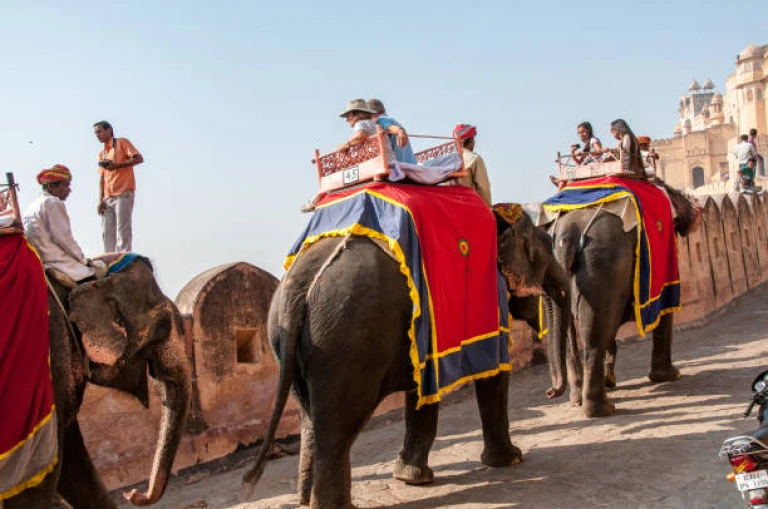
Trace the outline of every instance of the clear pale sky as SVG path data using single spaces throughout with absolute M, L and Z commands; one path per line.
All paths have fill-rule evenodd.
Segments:
M 162 287 L 171 298 L 195 275 L 218 264 L 244 260 L 281 277 L 283 257 L 308 220 L 298 209 L 316 190 L 312 150 L 330 151 L 349 135 L 347 124 L 337 116 L 351 97 L 382 98 L 390 113 L 413 133 L 449 135 L 456 122 L 478 126 L 477 151 L 484 157 L 490 173 L 494 201 L 536 201 L 553 194 L 547 175 L 553 172 L 554 155 L 575 141 L 575 124 L 590 119 L 604 143 L 609 143 L 608 123 L 618 117 L 625 118 L 637 134 L 671 137 L 679 98 L 692 79 L 712 78 L 721 93 L 738 53 L 750 43 L 768 44 L 768 1 L 664 1 L 432 2 L 214 2 L 188 1 L 16 2 L 0 0 L 0 172 L 13 171 L 20 183 L 22 208 L 39 193 L 34 177 L 41 168 L 63 162 L 74 172 L 73 191 L 67 203 L 75 236 L 89 256 L 102 251 L 100 220 L 96 213 L 98 179 L 96 158 L 100 145 L 92 133 L 92 123 L 105 118 L 113 124 L 117 136 L 130 138 L 147 161 L 136 169 L 138 187 L 134 217 L 134 250 L 152 258 Z

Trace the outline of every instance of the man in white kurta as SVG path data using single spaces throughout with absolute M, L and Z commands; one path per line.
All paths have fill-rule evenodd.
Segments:
M 80 282 L 94 277 L 95 273 L 92 261 L 85 257 L 82 250 L 72 235 L 68 214 L 64 203 L 71 191 L 70 186 L 72 175 L 64 165 L 55 165 L 54 167 L 41 171 L 36 178 L 42 186 L 42 194 L 31 203 L 24 213 L 23 222 L 27 238 L 37 251 L 45 268 L 52 268 L 64 273 L 75 281 Z

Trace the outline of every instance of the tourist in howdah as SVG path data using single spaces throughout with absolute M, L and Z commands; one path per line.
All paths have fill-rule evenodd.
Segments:
M 100 276 L 106 273 L 106 267 L 101 261 L 93 261 L 87 258 L 73 236 L 65 203 L 71 192 L 72 173 L 65 165 L 57 164 L 52 167 L 38 172 L 37 181 L 42 187 L 42 192 L 26 209 L 23 216 L 24 227 L 28 239 L 35 248 L 45 268 L 56 269 L 78 283 L 86 282 L 94 279 L 98 272 Z
M 739 137 L 740 141 L 734 151 L 734 156 L 737 160 L 738 168 L 738 172 L 740 177 L 735 184 L 737 192 L 740 185 L 746 185 L 747 179 L 750 179 L 749 175 L 754 179 L 754 162 L 751 170 L 749 167 L 749 162 L 756 156 L 756 151 L 753 145 L 748 141 L 749 139 L 748 135 L 743 134 Z
M 375 112 L 372 118 L 388 135 L 397 161 L 413 164 L 417 164 L 417 160 L 415 156 L 406 132 L 405 128 L 393 118 L 387 114 L 384 104 L 378 99 L 368 99 L 368 107 Z
M 463 156 L 465 167 L 468 175 L 457 180 L 459 184 L 475 189 L 488 206 L 492 206 L 491 191 L 489 179 L 484 161 L 480 155 L 474 152 L 477 130 L 474 125 L 466 124 L 459 124 L 454 128 L 453 133 L 455 137 L 462 141 L 463 149 Z
M 611 124 L 611 133 L 615 139 L 619 141 L 618 147 L 607 151 L 620 161 L 622 171 L 627 174 L 633 174 L 639 177 L 646 178 L 645 167 L 641 152 L 640 143 L 626 122 L 622 119 L 616 119 Z
M 99 154 L 99 199 L 97 211 L 102 217 L 103 242 L 105 252 L 127 252 L 132 250 L 132 217 L 136 188 L 134 166 L 144 162 L 143 156 L 127 138 L 115 138 L 112 126 L 106 121 L 101 121 L 94 124 L 94 133 L 103 146 Z
M 338 151 L 345 151 L 354 146 L 363 144 L 368 137 L 377 135 L 377 124 L 373 119 L 374 111 L 370 109 L 366 101 L 362 99 L 354 99 L 349 101 L 347 107 L 339 116 L 347 121 L 353 129 L 353 133 L 351 137 L 339 147 Z M 396 158 L 392 147 L 389 143 L 385 143 L 385 148 L 387 160 L 394 162 Z
M 572 144 L 570 148 L 572 158 L 576 164 L 587 164 L 599 160 L 603 150 L 601 142 L 593 133 L 593 128 L 590 122 L 585 121 L 577 125 L 577 132 L 580 139 L 583 144 L 583 148 L 580 144 Z

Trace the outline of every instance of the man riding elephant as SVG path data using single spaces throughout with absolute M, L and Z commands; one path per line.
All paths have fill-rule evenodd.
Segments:
M 133 395 L 145 406 L 149 404 L 147 372 L 158 381 L 162 395 L 163 409 L 156 452 L 146 493 L 132 492 L 125 496 L 135 505 L 150 505 L 159 500 L 167 484 L 176 452 L 184 429 L 191 391 L 191 366 L 183 343 L 181 317 L 173 302 L 162 293 L 154 277 L 149 259 L 133 254 L 122 255 L 121 261 L 110 266 L 110 276 L 87 282 L 90 276 L 80 277 L 90 268 L 71 246 L 60 250 L 72 259 L 56 258 L 56 266 L 49 262 L 48 278 L 47 305 L 50 365 L 58 433 L 59 461 L 44 482 L 30 486 L 4 501 L 3 509 L 46 509 L 51 507 L 56 491 L 75 509 L 108 509 L 117 507 L 99 477 L 86 448 L 77 419 L 87 382 L 118 389 Z M 54 243 L 62 241 L 61 231 L 44 230 L 52 213 L 60 209 L 59 198 L 48 192 L 32 221 L 27 221 L 34 238 Z M 4 238 L 3 245 L 8 253 L 24 253 L 27 244 L 21 234 Z M 87 353 L 90 348 L 97 348 L 117 359 L 109 365 L 89 361 Z M 59 167 L 54 169 L 59 175 L 44 174 L 41 180 L 54 178 L 67 184 L 58 189 L 68 188 L 69 174 Z M 46 294 L 45 279 L 39 277 L 39 290 Z M 49 253 L 55 249 L 45 246 L 41 251 Z M 43 271 L 38 260 L 35 270 Z M 52 190 L 49 179 L 45 188 Z M 22 248 L 9 247 L 9 242 Z M 69 191 L 63 191 L 64 200 Z

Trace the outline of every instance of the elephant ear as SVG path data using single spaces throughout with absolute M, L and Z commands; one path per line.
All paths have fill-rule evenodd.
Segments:
M 148 362 L 143 359 L 134 359 L 126 362 L 121 366 L 114 366 L 98 363 L 91 363 L 91 382 L 97 385 L 117 389 L 132 395 L 138 399 L 145 408 L 149 408 L 148 383 Z
M 131 358 L 134 347 L 129 340 L 128 322 L 120 311 L 118 303 L 111 297 L 115 292 L 115 286 L 110 277 L 80 285 L 72 291 L 69 297 L 69 311 L 70 319 L 81 332 L 83 345 L 88 355 L 92 359 L 112 365 L 120 358 Z

